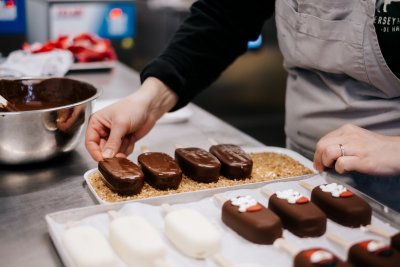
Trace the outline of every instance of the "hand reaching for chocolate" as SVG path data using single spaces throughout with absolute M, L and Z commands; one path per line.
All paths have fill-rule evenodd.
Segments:
M 160 80 L 149 77 L 136 92 L 118 102 L 103 109 L 93 114 L 88 125 L 85 144 L 88 151 L 93 158 L 97 161 L 114 156 L 125 157 L 133 152 L 135 142 L 141 138 L 149 132 L 160 117 L 171 109 L 177 101 L 176 95 L 165 85 Z

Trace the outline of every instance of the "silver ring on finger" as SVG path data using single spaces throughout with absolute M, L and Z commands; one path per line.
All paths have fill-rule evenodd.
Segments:
M 345 150 L 343 144 L 339 144 L 340 152 L 342 157 L 346 156 L 345 155 Z

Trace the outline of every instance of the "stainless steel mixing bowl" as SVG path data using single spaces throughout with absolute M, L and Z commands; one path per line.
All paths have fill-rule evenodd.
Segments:
M 64 78 L 28 79 L 14 80 L 0 80 L 0 94 L 22 111 L 14 112 L 6 112 L 0 109 L 0 164 L 17 164 L 30 163 L 47 160 L 57 155 L 73 150 L 79 142 L 92 110 L 92 102 L 100 95 L 100 91 L 91 85 L 80 81 Z

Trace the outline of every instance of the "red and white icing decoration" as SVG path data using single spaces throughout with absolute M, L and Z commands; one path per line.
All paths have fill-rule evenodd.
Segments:
M 288 189 L 288 190 L 281 191 L 277 191 L 276 194 L 279 199 L 285 199 L 291 204 L 304 204 L 309 202 L 309 199 L 301 194 L 301 193 L 292 189 Z
M 324 192 L 331 193 L 332 196 L 337 198 L 341 197 L 344 198 L 352 196 L 353 194 L 352 192 L 347 190 L 347 188 L 342 185 L 335 183 L 329 183 L 331 184 L 321 185 L 320 184 L 320 189 Z
M 238 209 L 238 211 L 243 213 L 246 212 L 250 212 L 257 211 L 261 210 L 261 206 L 262 205 L 258 204 L 257 200 L 250 196 L 237 196 L 239 197 L 231 198 L 230 200 L 232 205 L 240 207 Z
M 334 259 L 333 254 L 325 250 L 319 249 L 311 249 L 305 252 L 305 256 L 308 258 L 311 263 L 315 263 L 320 264 L 330 262 Z
M 378 253 L 385 250 L 389 249 L 389 247 L 387 245 L 380 241 L 372 240 L 367 240 L 369 241 L 364 241 L 359 243 L 360 246 L 369 252 L 374 253 Z

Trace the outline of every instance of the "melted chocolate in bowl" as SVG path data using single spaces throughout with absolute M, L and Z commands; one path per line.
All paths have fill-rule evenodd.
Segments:
M 18 112 L 0 109 L 0 164 L 19 164 L 43 161 L 65 152 L 72 151 L 79 143 L 92 110 L 92 101 L 98 97 L 99 92 L 96 88 L 89 84 L 75 80 L 64 78 L 53 78 L 49 79 L 31 79 L 9 80 L 0 80 L 0 93 Z
M 10 102 L 19 111 L 29 111 L 53 108 L 70 105 L 79 102 L 83 101 L 95 95 L 97 91 L 94 87 L 89 84 L 65 78 L 50 78 L 52 79 L 40 80 L 0 80 L 0 94 Z M 8 112 L 7 110 L 0 106 L 0 112 Z

